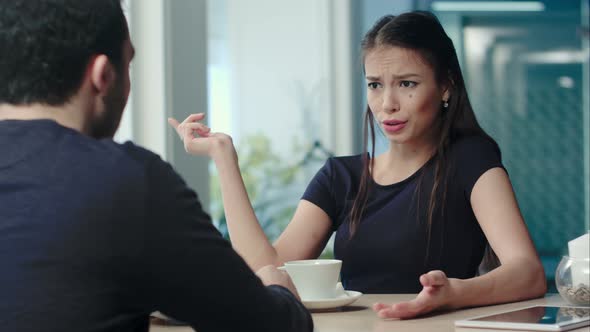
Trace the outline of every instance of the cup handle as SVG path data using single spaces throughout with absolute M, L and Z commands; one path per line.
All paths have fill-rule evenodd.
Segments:
M 348 295 L 344 289 L 342 284 L 341 282 L 337 282 L 336 287 L 336 295 L 339 296 L 348 296 Z

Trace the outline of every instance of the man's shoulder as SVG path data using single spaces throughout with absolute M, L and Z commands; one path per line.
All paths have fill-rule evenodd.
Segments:
M 93 177 L 102 181 L 126 183 L 144 183 L 153 182 L 153 178 L 168 172 L 171 168 L 159 155 L 130 141 L 119 143 L 109 139 L 103 139 L 97 140 L 90 137 L 77 137 L 68 139 L 65 144 L 58 144 L 58 163 L 63 164 L 63 168 L 77 173 L 81 172 L 86 173 L 90 172 L 95 173 Z M 67 166 L 68 161 L 76 160 L 75 165 Z
M 111 140 L 105 140 L 100 142 L 105 144 L 106 148 L 115 150 L 119 154 L 121 158 L 126 158 L 141 165 L 149 164 L 155 162 L 164 162 L 159 155 L 153 152 L 130 141 L 122 143 L 118 143 Z

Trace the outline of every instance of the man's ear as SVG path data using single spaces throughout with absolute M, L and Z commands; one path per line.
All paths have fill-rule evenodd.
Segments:
M 114 67 L 106 55 L 101 54 L 94 57 L 90 62 L 89 66 L 90 82 L 93 88 L 93 91 L 99 95 L 106 95 L 110 88 L 114 83 L 116 79 L 116 72 Z

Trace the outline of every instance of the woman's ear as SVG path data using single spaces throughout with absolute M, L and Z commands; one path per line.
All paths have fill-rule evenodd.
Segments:
M 99 95 L 106 95 L 114 83 L 116 79 L 116 72 L 114 67 L 106 55 L 101 54 L 94 57 L 90 62 L 89 66 L 90 82 L 92 86 L 94 91 Z
M 446 102 L 450 99 L 454 84 L 453 80 L 450 78 L 449 78 L 442 87 L 443 87 L 443 91 L 442 100 Z
M 443 101 L 448 102 L 448 101 L 450 98 L 451 93 L 450 92 L 450 88 L 448 87 L 446 88 L 445 88 L 442 99 Z

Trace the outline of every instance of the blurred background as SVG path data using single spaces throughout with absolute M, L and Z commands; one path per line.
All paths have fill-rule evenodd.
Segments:
M 241 167 L 250 197 L 263 227 L 271 239 L 276 238 L 289 220 L 310 179 L 330 155 L 358 154 L 362 147 L 362 116 L 366 104 L 359 45 L 363 35 L 380 16 L 417 9 L 434 11 L 455 44 L 473 106 L 483 128 L 498 141 L 524 217 L 545 267 L 550 289 L 554 291 L 554 271 L 562 255 L 567 253 L 567 241 L 584 234 L 589 228 L 590 105 L 589 58 L 589 0 L 497 1 L 370 0 L 126 0 L 125 5 L 137 54 L 132 66 L 132 89 L 131 98 L 116 139 L 120 141 L 132 140 L 153 150 L 172 163 L 196 191 L 222 233 L 227 234 L 215 170 L 207 159 L 186 156 L 180 142 L 164 120 L 170 115 L 183 120 L 189 113 L 206 112 L 208 124 L 215 130 L 231 134 L 237 146 Z M 377 150 L 382 152 L 387 143 L 380 138 Z M 330 244 L 323 255 L 331 256 Z

